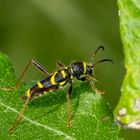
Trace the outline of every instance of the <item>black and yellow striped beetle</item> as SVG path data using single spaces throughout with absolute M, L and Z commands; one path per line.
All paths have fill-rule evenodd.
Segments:
M 46 78 L 38 82 L 33 86 L 26 92 L 26 100 L 23 108 L 20 114 L 13 125 L 12 126 L 9 130 L 10 133 L 12 133 L 13 129 L 19 124 L 24 113 L 29 100 L 40 95 L 48 93 L 48 92 L 57 90 L 60 86 L 65 86 L 66 84 L 69 86 L 68 91 L 68 127 L 72 126 L 71 125 L 70 108 L 70 96 L 72 92 L 72 88 L 73 78 L 75 78 L 78 80 L 85 81 L 89 80 L 88 81 L 92 83 L 96 80 L 93 73 L 95 65 L 101 62 L 107 61 L 114 62 L 110 59 L 103 59 L 99 61 L 98 61 L 93 64 L 89 64 L 85 62 L 78 61 L 74 62 L 68 67 L 65 66 L 61 61 L 57 61 L 57 63 L 58 67 L 56 72 L 49 74 L 47 70 L 40 64 L 32 59 L 26 66 L 18 80 L 16 85 L 14 88 L 18 88 L 19 86 L 19 84 L 23 76 L 30 65 L 31 64 L 32 64 L 46 75 Z M 94 58 L 99 49 L 103 49 L 104 51 L 104 47 L 103 46 L 99 46 L 93 54 L 93 57 L 91 58 Z M 95 87 L 93 83 L 92 85 L 93 89 L 99 92 Z M 13 89 L 13 88 L 7 89 L 9 88 L 5 88 L 5 90 L 9 90 Z

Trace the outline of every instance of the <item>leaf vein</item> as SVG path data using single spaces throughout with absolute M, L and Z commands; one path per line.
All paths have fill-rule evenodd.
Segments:
M 29 122 L 34 125 L 39 126 L 43 128 L 56 133 L 58 135 L 67 137 L 65 138 L 69 140 L 74 140 L 76 139 L 72 137 L 63 132 L 50 127 L 46 125 L 40 123 L 36 121 L 32 120 L 25 116 L 23 116 L 24 120 L 25 120 Z M 15 113 L 19 114 L 21 113 L 16 110 L 16 109 L 9 106 L 0 101 L 0 106 L 7 108 L 9 110 L 10 110 Z

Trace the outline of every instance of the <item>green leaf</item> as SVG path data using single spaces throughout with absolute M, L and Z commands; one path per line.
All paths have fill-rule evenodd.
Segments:
M 34 82 L 27 84 L 23 81 L 22 82 L 19 89 L 15 90 L 6 91 L 1 88 L 0 91 L 0 139 L 20 139 L 25 140 L 29 139 L 36 140 L 34 139 L 47 140 L 56 140 L 54 139 L 61 140 L 92 140 L 90 139 L 97 140 L 120 140 L 119 133 L 120 131 L 113 121 L 112 113 L 109 108 L 111 107 L 103 100 L 101 95 L 94 93 L 91 89 L 90 85 L 87 83 L 78 82 L 74 82 L 73 93 L 71 97 L 71 124 L 72 124 L 71 128 L 67 128 L 67 99 L 66 95 L 67 91 L 67 87 L 59 89 L 55 92 L 51 92 L 48 94 L 33 100 L 29 103 L 25 113 L 21 122 L 15 130 L 12 135 L 8 135 L 8 128 L 12 125 L 16 118 L 19 114 L 25 102 L 19 98 L 25 94 L 25 93 Z M 6 56 L 1 53 L 0 56 L 0 77 L 1 75 L 0 85 L 8 87 L 13 86 L 16 82 L 14 73 L 11 64 Z
M 123 82 L 122 91 L 122 95 L 120 99 L 119 103 L 114 113 L 115 119 L 118 122 L 123 126 L 129 128 L 136 129 L 140 130 L 140 1 L 138 0 L 118 0 L 119 7 L 120 21 L 120 28 L 122 40 L 124 47 L 125 60 L 126 74 Z

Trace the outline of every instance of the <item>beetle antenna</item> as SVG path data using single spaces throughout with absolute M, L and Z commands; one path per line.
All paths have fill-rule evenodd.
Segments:
M 93 54 L 92 57 L 92 62 L 93 62 L 96 55 L 99 50 L 102 49 L 104 52 L 104 47 L 102 46 L 101 46 L 97 47 L 97 48 Z
M 91 66 L 94 67 L 99 63 L 107 61 L 112 62 L 114 65 L 114 61 L 110 59 L 103 59 L 99 61 L 98 61 L 94 64 Z

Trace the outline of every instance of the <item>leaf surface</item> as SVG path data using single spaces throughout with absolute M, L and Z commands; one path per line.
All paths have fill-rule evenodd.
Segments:
M 120 99 L 119 103 L 114 113 L 115 119 L 118 122 L 123 126 L 129 128 L 136 129 L 140 130 L 140 1 L 138 0 L 118 0 L 119 7 L 120 21 L 120 26 L 121 36 L 124 48 L 125 60 L 126 74 L 123 82 L 122 91 L 122 95 Z

